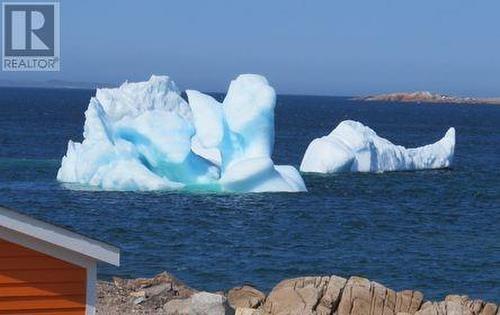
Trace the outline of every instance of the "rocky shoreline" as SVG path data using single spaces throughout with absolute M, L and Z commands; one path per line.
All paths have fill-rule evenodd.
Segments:
M 466 104 L 500 104 L 500 98 L 484 98 L 462 97 L 445 95 L 439 94 L 435 94 L 425 91 L 420 91 L 416 92 L 407 92 L 393 93 L 354 98 L 355 100 L 370 101 L 402 102 L 431 103 L 443 103 Z
M 303 277 L 285 280 L 276 285 L 268 295 L 249 285 L 234 288 L 226 292 L 204 292 L 191 288 L 168 273 L 164 272 L 152 278 L 127 279 L 113 278 L 113 282 L 99 281 L 97 288 L 97 314 L 129 314 L 204 315 L 234 314 L 239 315 L 325 315 L 329 314 L 344 315 L 406 315 L 410 314 L 421 315 L 500 315 L 500 307 L 495 303 L 471 299 L 466 296 L 448 295 L 444 301 L 427 301 L 421 292 L 410 290 L 397 292 L 378 283 L 361 277 L 344 278 L 336 276 Z

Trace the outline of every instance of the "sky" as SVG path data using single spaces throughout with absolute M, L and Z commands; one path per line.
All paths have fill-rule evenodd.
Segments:
M 29 73 L 0 72 L 0 79 L 21 80 L 57 80 L 114 83 L 145 80 L 152 74 L 167 74 L 181 87 L 216 92 L 225 91 L 231 79 L 242 73 L 258 73 L 266 76 L 279 94 L 354 95 L 421 90 L 466 96 L 500 96 L 500 1 L 496 0 L 273 0 L 242 1 L 238 0 L 153 0 L 143 1 L 61 0 L 61 72 Z

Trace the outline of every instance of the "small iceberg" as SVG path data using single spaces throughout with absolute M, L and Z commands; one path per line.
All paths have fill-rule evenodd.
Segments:
M 189 103 L 184 100 L 174 82 L 168 76 L 152 76 L 148 82 L 125 83 L 118 88 L 98 89 L 85 112 L 84 138 L 81 143 L 69 141 L 66 155 L 62 159 L 56 178 L 61 182 L 88 185 L 105 190 L 164 190 L 193 188 L 200 190 L 238 192 L 274 192 L 279 191 L 292 192 L 307 191 L 300 174 L 294 167 L 275 165 L 271 158 L 274 145 L 274 113 L 276 94 L 265 78 L 259 75 L 245 74 L 232 81 L 222 105 L 210 96 L 194 90 L 186 91 Z
M 455 143 L 455 128 L 450 128 L 442 139 L 435 143 L 421 147 L 408 149 L 402 146 L 396 145 L 385 139 L 380 137 L 370 128 L 356 121 L 347 120 L 340 123 L 329 135 L 315 139 L 309 144 L 302 161 L 300 168 L 302 172 L 326 173 L 349 172 L 375 172 L 437 169 L 450 167 L 453 159 Z

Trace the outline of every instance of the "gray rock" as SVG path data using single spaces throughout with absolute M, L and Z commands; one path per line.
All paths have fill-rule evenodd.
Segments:
M 133 300 L 133 304 L 137 305 L 145 301 L 147 299 L 144 297 L 139 297 Z
M 225 297 L 221 295 L 205 292 L 199 292 L 194 294 L 189 299 L 176 300 L 172 300 L 166 303 L 163 308 L 166 315 L 225 315 L 234 314 L 234 311 L 229 306 Z
M 164 314 L 169 315 L 190 315 L 191 305 L 191 299 L 189 298 L 187 299 L 176 299 L 169 301 L 165 304 L 163 308 L 164 310 Z
M 172 275 L 166 272 L 163 272 L 152 278 L 125 279 L 114 277 L 113 281 L 116 287 L 123 290 L 132 291 L 145 291 L 146 296 L 153 296 L 158 295 L 161 293 L 167 293 L 173 296 L 177 296 L 181 298 L 186 298 L 197 291 L 187 286 Z

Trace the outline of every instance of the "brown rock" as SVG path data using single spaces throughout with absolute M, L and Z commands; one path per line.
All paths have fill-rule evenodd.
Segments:
M 263 311 L 259 309 L 247 308 L 237 308 L 235 314 L 236 315 L 264 315 Z
M 376 282 L 372 282 L 364 278 L 358 277 L 352 277 L 348 280 L 343 292 L 337 311 L 338 315 L 355 315 L 359 314 L 376 315 L 393 315 L 399 313 L 407 313 L 412 314 L 416 312 L 422 303 L 423 296 L 420 292 L 408 290 L 396 293 L 395 291 L 391 290 Z
M 459 303 L 452 301 L 443 301 L 441 302 L 427 302 L 423 304 L 420 310 L 415 313 L 417 315 L 472 315 L 472 312 L 465 307 Z
M 338 315 L 361 314 L 370 314 L 371 304 L 371 285 L 369 280 L 363 278 L 357 277 L 351 277 L 347 282 L 346 286 L 344 289 L 338 309 Z
M 497 311 L 500 312 L 500 307 L 493 303 L 486 303 L 483 309 L 481 310 L 480 315 L 493 315 L 497 314 Z
M 98 281 L 97 288 L 97 314 L 143 315 L 158 314 L 183 315 L 206 315 L 223 315 L 234 314 L 235 308 L 238 315 L 380 315 L 500 315 L 500 307 L 493 303 L 489 303 L 463 295 L 448 295 L 444 301 L 423 303 L 423 293 L 408 290 L 396 292 L 378 283 L 359 277 L 352 277 L 347 280 L 340 277 L 304 277 L 281 281 L 266 298 L 263 293 L 249 286 L 238 287 L 230 290 L 227 295 L 196 291 L 188 287 L 169 274 L 164 273 L 150 279 L 143 278 L 132 280 L 114 278 L 114 282 Z
M 272 291 L 267 298 L 263 308 L 265 312 L 272 315 L 299 315 L 316 314 L 317 305 L 321 305 L 318 311 L 322 314 L 330 314 L 334 310 L 328 307 L 336 304 L 339 298 L 345 279 L 337 277 L 304 277 L 287 280 L 280 282 Z
M 265 294 L 253 287 L 246 285 L 240 287 L 236 287 L 230 290 L 227 295 L 228 301 L 231 307 L 235 309 L 240 308 L 256 308 L 260 306 L 264 302 L 265 298 Z
M 448 295 L 445 299 L 445 301 L 435 302 L 426 302 L 416 314 L 421 315 L 495 315 L 499 309 L 497 305 L 493 303 L 486 303 L 481 300 L 472 300 L 466 295 L 461 296 L 459 295 Z
M 396 294 L 396 304 L 394 310 L 396 313 L 401 312 L 405 313 L 414 314 L 420 307 L 422 303 L 423 299 L 423 294 L 418 291 L 404 290 Z
M 328 315 L 337 309 L 340 299 L 343 290 L 345 286 L 347 281 L 345 278 L 339 277 L 334 275 L 330 277 L 326 291 L 320 301 L 316 309 L 316 313 L 319 315 Z

